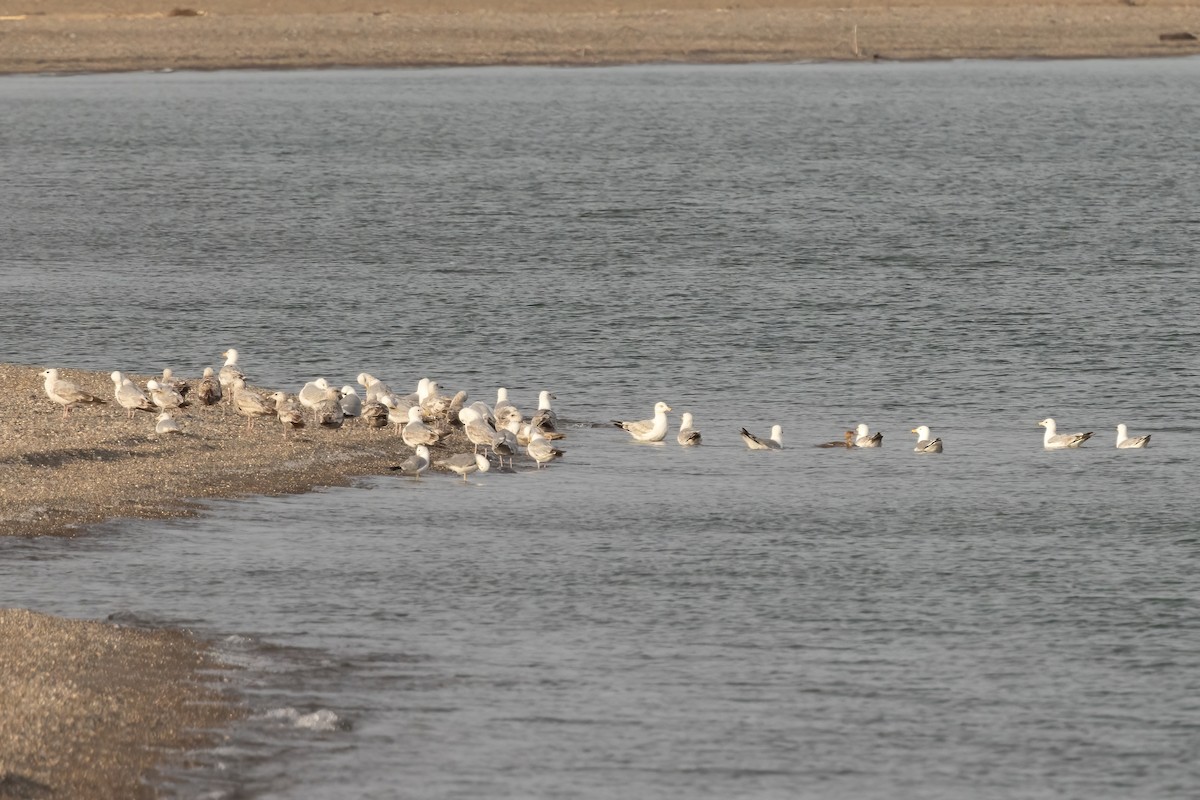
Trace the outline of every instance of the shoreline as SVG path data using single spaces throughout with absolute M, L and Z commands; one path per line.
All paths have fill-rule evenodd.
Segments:
M 26 610 L 0 608 L 0 777 L 0 797 L 26 798 L 67 797 L 112 800 L 161 796 L 150 781 L 162 767 L 179 763 L 187 751 L 214 746 L 222 732 L 245 712 L 220 684 L 231 668 L 215 659 L 209 646 L 183 631 L 139 629 L 106 622 L 60 618 Z
M 103 405 L 76 407 L 65 420 L 60 407 L 45 397 L 39 367 L 0 364 L 0 381 L 8 388 L 0 399 L 5 424 L 0 449 L 0 535 L 76 535 L 84 526 L 116 518 L 162 518 L 190 516 L 202 511 L 202 500 L 301 493 L 320 487 L 349 485 L 356 477 L 383 475 L 413 452 L 390 427 L 372 429 L 360 420 L 347 420 L 341 429 L 327 430 L 312 425 L 286 434 L 275 418 L 261 419 L 246 433 L 246 418 L 234 412 L 227 399 L 212 407 L 195 404 L 173 413 L 184 434 L 163 436 L 154 434 L 156 413 L 136 412 L 132 420 L 113 399 L 113 383 L 107 374 L 62 368 L 59 375 L 108 402 Z M 458 430 L 431 448 L 433 461 L 474 448 Z M 128 375 L 143 387 L 147 375 Z
M 607 4 L 591 0 L 383 0 L 375 4 L 364 0 L 294 0 L 283 13 L 271 0 L 213 0 L 188 6 L 144 0 L 111 0 L 100 11 L 81 0 L 0 0 L 0 74 L 65 74 L 133 71 L 533 65 L 598 66 L 661 63 L 717 64 L 893 60 L 1111 58 L 1200 55 L 1200 31 L 1200 0 L 1060 0 L 1040 3 L 1009 0 L 753 0 L 724 4 L 710 0 L 639 0 Z

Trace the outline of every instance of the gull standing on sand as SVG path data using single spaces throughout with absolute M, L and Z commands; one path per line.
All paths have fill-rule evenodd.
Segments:
M 163 369 L 162 376 L 159 382 L 161 385 L 169 387 L 180 394 L 181 396 L 185 396 L 190 391 L 191 387 L 187 381 L 175 378 L 172 369 L 168 367 Z
M 297 396 L 301 405 L 311 410 L 315 410 L 318 404 L 326 401 L 327 391 L 330 387 L 325 378 L 317 378 L 316 380 L 304 384 Z
M 278 391 L 271 395 L 275 403 L 276 415 L 282 426 L 283 433 L 285 437 L 289 429 L 301 428 L 305 426 L 303 412 L 297 399 L 282 391 Z
M 764 439 L 751 433 L 744 427 L 740 429 L 740 433 L 741 437 L 747 446 L 753 450 L 777 450 L 782 449 L 782 430 L 781 425 L 773 425 L 769 439 Z
M 1093 432 L 1064 434 L 1057 434 L 1056 429 L 1056 421 L 1052 418 L 1045 418 L 1037 424 L 1045 428 L 1044 449 L 1056 449 L 1077 448 L 1093 435 Z
M 136 385 L 119 371 L 113 371 L 110 376 L 114 384 L 115 398 L 120 405 L 127 410 L 127 418 L 132 418 L 134 410 L 155 411 L 156 407 Z
M 195 393 L 202 405 L 209 406 L 217 404 L 222 399 L 223 393 L 221 383 L 214 375 L 214 371 L 212 367 L 206 367 L 203 372 L 203 376 L 197 385 Z
M 938 438 L 932 438 L 929 426 L 922 425 L 910 430 L 919 437 L 914 451 L 920 453 L 943 453 L 942 439 Z
M 490 463 L 485 455 L 480 454 L 464 453 L 458 453 L 440 462 L 436 462 L 436 466 L 444 467 L 461 476 L 465 482 L 469 474 L 476 472 L 488 472 L 490 468 Z
M 340 403 L 341 397 L 339 390 L 327 386 L 324 399 L 314 405 L 313 411 L 317 424 L 322 427 L 336 429 L 342 427 L 344 420 L 344 413 Z
M 158 408 L 165 410 L 187 407 L 189 404 L 178 391 L 168 386 L 163 386 L 155 380 L 151 380 L 146 383 L 150 399 Z
M 254 391 L 247 388 L 243 379 L 237 378 L 232 385 L 232 400 L 238 413 L 247 417 L 247 432 L 252 431 L 254 419 L 260 417 L 277 416 L 274 400 L 263 396 Z
M 613 424 L 626 430 L 637 442 L 661 442 L 666 436 L 668 429 L 668 422 L 667 413 L 673 409 L 664 402 L 659 401 L 654 407 L 654 415 L 652 419 L 635 421 L 626 421 L 612 420 Z
M 1116 447 L 1120 449 L 1140 449 L 1148 447 L 1151 436 L 1150 434 L 1136 437 L 1129 437 L 1126 423 L 1122 423 L 1117 425 L 1117 432 Z
M 343 413 L 346 417 L 359 417 L 362 412 L 362 402 L 353 386 L 349 385 L 344 385 L 341 390 L 341 398 L 340 402 Z
M 168 412 L 163 411 L 157 418 L 155 433 L 160 435 L 171 434 L 181 434 L 182 430 L 177 423 Z
M 464 426 L 464 432 L 467 438 L 474 446 L 474 451 L 477 455 L 480 445 L 494 449 L 496 440 L 498 435 L 496 430 L 487 423 L 474 408 L 465 408 L 459 414 L 459 418 Z
M 537 466 L 540 470 L 542 464 L 563 456 L 564 452 L 552 446 L 546 438 L 539 432 L 535 430 L 526 448 L 527 454 L 537 462 Z
M 387 406 L 382 403 L 376 401 L 372 401 L 365 404 L 362 409 L 361 417 L 366 423 L 369 428 L 376 429 L 383 428 L 388 424 L 389 410 Z
M 693 428 L 693 416 L 691 412 L 685 412 L 682 414 L 680 426 L 677 436 L 677 442 L 682 446 L 686 447 L 700 445 L 701 443 L 701 433 Z
M 400 434 L 404 443 L 412 447 L 417 447 L 421 445 L 431 445 L 436 443 L 439 437 L 431 428 L 422 421 L 420 407 L 413 406 L 408 409 L 408 420 Z
M 55 368 L 50 368 L 40 373 L 44 380 L 44 390 L 51 401 L 63 406 L 63 418 L 67 418 L 70 410 L 73 406 L 80 404 L 103 404 L 107 401 L 82 390 L 73 382 L 59 378 L 59 371 Z
M 881 447 L 882 441 L 882 433 L 877 431 L 874 435 L 869 434 L 869 429 L 867 425 L 863 423 L 859 423 L 856 427 L 855 434 L 855 446 L 863 448 L 877 448 Z
M 415 449 L 415 454 L 396 466 L 389 467 L 392 471 L 399 471 L 407 475 L 411 475 L 419 479 L 421 473 L 428 469 L 430 462 L 430 452 L 425 445 L 418 445 Z
M 230 348 L 221 354 L 225 361 L 218 374 L 220 385 L 224 391 L 231 391 L 234 385 L 237 380 L 244 380 L 245 377 L 238 364 L 239 353 L 236 349 Z
M 384 383 L 370 374 L 364 372 L 359 374 L 356 379 L 356 382 L 363 386 L 365 391 L 365 397 L 364 402 L 368 403 L 381 401 L 382 396 L 391 394 L 390 388 Z

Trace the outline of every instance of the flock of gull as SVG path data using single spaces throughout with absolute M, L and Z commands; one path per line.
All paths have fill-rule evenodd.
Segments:
M 540 391 L 538 409 L 528 420 L 509 399 L 506 388 L 499 388 L 494 406 L 478 401 L 468 405 L 466 391 L 446 396 L 437 382 L 423 377 L 414 393 L 401 395 L 367 372 L 356 376 L 364 396 L 351 384 L 336 388 L 321 377 L 304 385 L 297 394 L 250 389 L 238 363 L 238 350 L 230 349 L 221 354 L 226 360 L 217 373 L 209 366 L 194 384 L 176 378 L 168 368 L 161 377 L 148 381 L 143 389 L 118 370 L 111 373 L 115 399 L 131 419 L 136 411 L 157 412 L 155 434 L 169 435 L 183 432 L 171 413 L 195 402 L 210 407 L 225 400 L 246 419 L 248 432 L 257 419 L 275 418 L 284 432 L 305 426 L 309 420 L 321 428 L 340 428 L 347 419 L 359 419 L 370 428 L 392 427 L 415 453 L 393 470 L 418 477 L 433 464 L 429 448 L 457 430 L 474 446 L 473 452 L 458 453 L 435 463 L 462 476 L 490 470 L 489 451 L 501 466 L 523 450 L 539 468 L 565 454 L 550 442 L 562 438 L 550 391 Z M 57 369 L 42 371 L 46 396 L 63 407 L 63 418 L 77 405 L 108 402 L 61 378 Z M 639 442 L 660 443 L 669 435 L 669 404 L 657 402 L 651 419 L 612 422 Z M 881 448 L 883 436 L 861 423 L 838 440 L 815 445 L 822 448 Z M 1078 448 L 1092 436 L 1093 432 L 1060 434 L 1052 417 L 1037 423 L 1044 428 L 1044 449 Z M 765 438 L 741 427 L 741 439 L 751 450 L 782 450 L 782 427 L 776 424 Z M 684 412 L 675 438 L 680 446 L 691 447 L 703 442 L 691 413 Z M 942 439 L 933 437 L 928 426 L 922 425 L 910 430 L 918 437 L 913 451 L 925 454 L 943 453 Z M 1131 437 L 1124 422 L 1117 426 L 1116 448 L 1146 448 L 1151 435 Z

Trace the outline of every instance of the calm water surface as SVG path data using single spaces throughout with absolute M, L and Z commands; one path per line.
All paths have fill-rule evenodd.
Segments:
M 196 373 L 234 345 L 253 380 L 294 390 L 317 375 L 348 383 L 364 368 L 401 387 L 428 375 L 487 400 L 502 385 L 528 410 L 548 387 L 571 426 L 565 459 L 538 473 L 364 480 L 353 488 L 217 503 L 196 520 L 109 522 L 76 539 L 0 539 L 0 604 L 64 615 L 189 628 L 218 645 L 254 715 L 220 748 L 163 781 L 185 798 L 1193 797 L 1200 793 L 1200 503 L 1197 499 L 1200 183 L 1198 60 L 1159 61 L 173 74 L 0 79 L 2 360 L 51 366 Z M 695 414 L 705 446 L 637 446 L 605 420 L 644 417 L 659 398 Z M 885 433 L 883 449 L 850 453 L 811 448 L 860 420 Z M 1044 453 L 1036 420 L 1053 415 L 1064 429 L 1097 431 L 1082 451 Z M 786 450 L 751 454 L 736 437 L 740 425 L 762 432 L 782 423 Z M 928 423 L 947 445 L 941 458 L 911 453 L 913 426 Z M 1151 450 L 1118 452 L 1112 447 L 1117 422 L 1154 437 Z

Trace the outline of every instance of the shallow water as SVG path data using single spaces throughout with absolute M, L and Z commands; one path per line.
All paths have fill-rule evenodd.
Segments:
M 218 643 L 255 713 L 223 748 L 169 778 L 180 797 L 1187 797 L 1197 794 L 1197 499 L 1197 229 L 1195 60 L 1160 61 L 175 74 L 2 79 L 5 261 L 0 271 L 4 360 L 107 370 L 197 372 L 232 345 L 255 381 L 294 388 L 319 374 L 346 383 L 364 368 L 400 387 L 426 374 L 487 400 L 503 384 L 526 409 L 549 386 L 571 426 L 564 460 L 536 473 L 365 480 L 353 488 L 218 503 L 196 520 L 109 523 L 76 540 L 0 540 L 0 603 L 61 614 L 187 627 Z M 635 445 L 605 420 L 645 416 L 658 398 L 695 413 L 703 448 Z M 886 436 L 880 451 L 824 451 L 810 447 L 863 420 Z M 1043 452 L 1038 419 L 1097 434 L 1082 451 Z M 736 429 L 766 430 L 784 425 L 782 453 L 747 452 Z M 943 457 L 914 455 L 911 428 L 923 422 L 947 443 Z M 1115 451 L 1113 428 L 1154 435 L 1148 451 Z

